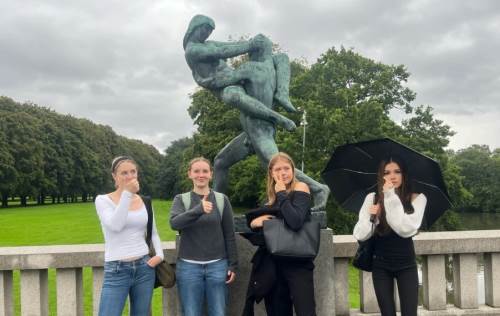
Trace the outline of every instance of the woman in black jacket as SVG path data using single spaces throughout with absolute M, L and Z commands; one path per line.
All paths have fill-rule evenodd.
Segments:
M 258 233 L 250 239 L 255 244 L 260 246 L 252 260 L 253 266 L 247 299 L 252 297 L 257 301 L 264 297 L 267 315 L 272 316 L 292 316 L 294 308 L 296 316 L 315 316 L 315 305 L 313 275 L 314 265 L 312 259 L 287 258 L 272 257 L 266 250 L 262 235 L 263 222 L 276 217 L 283 218 L 287 225 L 294 230 L 300 230 L 304 223 L 310 216 L 311 197 L 308 185 L 295 179 L 295 167 L 291 158 L 286 153 L 278 153 L 269 161 L 267 180 L 267 193 L 268 201 L 265 207 L 247 214 L 247 221 L 251 229 Z M 246 305 L 244 315 L 250 315 L 253 305 L 253 301 L 249 300 Z

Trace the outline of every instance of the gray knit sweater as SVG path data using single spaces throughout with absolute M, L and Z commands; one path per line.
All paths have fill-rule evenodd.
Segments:
M 186 210 L 182 201 L 181 194 L 175 196 L 171 209 L 170 216 L 170 224 L 173 229 L 180 232 L 180 243 L 178 253 L 179 258 L 191 260 L 204 261 L 227 258 L 228 260 L 229 270 L 234 271 L 237 269 L 237 252 L 235 238 L 232 207 L 228 198 L 224 195 L 224 211 L 221 219 L 219 210 L 218 210 L 214 193 L 211 191 L 207 199 L 213 203 L 212 212 L 208 214 L 204 213 L 201 204 L 202 196 L 191 191 L 191 202 L 190 209 Z

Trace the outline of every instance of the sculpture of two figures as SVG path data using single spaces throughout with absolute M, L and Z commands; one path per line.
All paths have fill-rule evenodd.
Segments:
M 265 36 L 260 34 L 247 41 L 231 42 L 206 41 L 216 26 L 211 18 L 201 15 L 196 15 L 192 19 L 185 34 L 183 42 L 186 60 L 192 72 L 194 80 L 202 87 L 209 90 L 224 103 L 240 110 L 240 120 L 243 132 L 227 144 L 217 155 L 214 162 L 214 190 L 225 193 L 228 183 L 229 168 L 236 163 L 255 153 L 263 165 L 267 167 L 270 158 L 279 151 L 275 142 L 276 126 L 281 126 L 290 131 L 294 130 L 296 126 L 294 122 L 273 109 L 274 101 L 290 113 L 296 111 L 289 98 L 290 66 L 288 56 L 282 53 L 273 54 L 271 41 Z M 296 175 L 299 180 L 308 184 L 312 193 L 314 201 L 313 211 L 324 210 L 329 192 L 328 187 L 312 179 L 299 170 L 296 170 Z M 243 55 L 248 53 L 249 61 L 243 63 L 236 68 L 231 68 L 224 59 Z

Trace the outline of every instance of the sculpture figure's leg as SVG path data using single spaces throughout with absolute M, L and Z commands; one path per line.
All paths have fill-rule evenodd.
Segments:
M 238 109 L 248 116 L 269 121 L 279 125 L 290 131 L 294 130 L 296 126 L 294 122 L 277 112 L 267 107 L 262 103 L 256 99 L 246 94 L 245 90 L 239 86 L 230 86 L 223 89 L 220 93 L 220 97 L 223 102 Z
M 218 192 L 226 192 L 229 181 L 229 168 L 236 163 L 244 159 L 253 152 L 247 138 L 247 134 L 244 132 L 239 135 L 228 143 L 217 155 L 214 160 L 214 190 Z
M 276 131 L 273 125 L 266 122 L 261 121 L 253 119 L 247 119 L 246 124 L 246 130 L 249 138 L 251 142 L 253 148 L 256 154 L 264 168 L 267 169 L 270 160 L 275 154 L 279 152 L 278 148 L 275 142 L 275 135 Z
M 274 98 L 286 111 L 291 112 L 295 112 L 297 111 L 290 101 L 289 96 L 290 72 L 290 64 L 289 59 L 287 55 L 283 53 L 273 55 L 273 60 L 276 71 L 276 81 L 277 85 L 275 94 Z

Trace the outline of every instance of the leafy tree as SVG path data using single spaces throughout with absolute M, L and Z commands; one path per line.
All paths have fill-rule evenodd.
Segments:
M 38 203 L 44 203 L 46 197 L 50 196 L 53 202 L 86 200 L 94 197 L 98 193 L 108 192 L 113 189 L 110 173 L 110 162 L 114 156 L 127 154 L 135 158 L 141 168 L 140 177 L 142 192 L 157 196 L 158 187 L 156 181 L 162 156 L 155 148 L 140 141 L 128 139 L 118 135 L 108 126 L 97 125 L 88 120 L 75 118 L 69 115 L 61 115 L 49 109 L 28 103 L 20 104 L 7 97 L 0 97 L 0 192 L 2 196 L 2 204 L 5 208 L 9 197 L 20 197 L 22 204 L 26 206 L 28 197 L 35 198 Z
M 43 144 L 39 137 L 39 121 L 25 113 L 19 112 L 15 113 L 5 114 L 3 124 L 5 129 L 2 131 L 7 142 L 7 146 L 14 161 L 14 168 L 17 172 L 17 176 L 13 191 L 17 195 L 21 198 L 21 205 L 26 206 L 27 202 L 27 197 L 35 195 L 39 186 L 41 185 L 43 177 Z
M 464 186 L 471 194 L 471 198 L 465 201 L 459 205 L 459 209 L 463 211 L 488 212 L 500 212 L 500 203 L 496 196 L 500 189 L 500 161 L 498 157 L 499 148 L 492 152 L 487 145 L 473 145 L 469 147 L 461 150 L 452 156 L 452 160 L 460 167 L 460 175 L 462 176 Z
M 17 171 L 15 165 L 14 158 L 9 148 L 9 144 L 5 136 L 5 131 L 7 127 L 7 123 L 6 116 L 0 113 L 0 191 L 2 202 L 2 207 L 8 207 L 8 198 L 10 194 L 14 191 L 16 185 L 17 177 Z
M 160 196 L 162 197 L 171 199 L 177 194 L 183 192 L 187 189 L 185 181 L 186 175 L 186 170 L 185 166 L 189 159 L 193 157 L 187 154 L 192 152 L 194 142 L 192 138 L 182 138 L 175 141 L 165 150 L 165 155 L 161 162 L 158 178 Z

